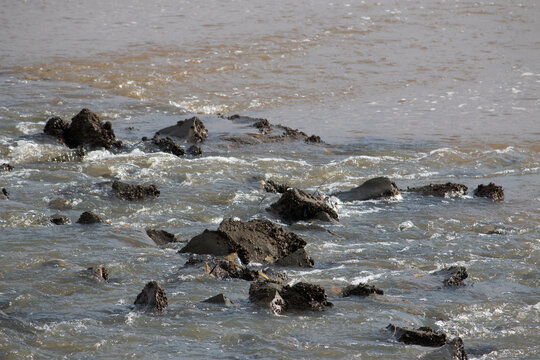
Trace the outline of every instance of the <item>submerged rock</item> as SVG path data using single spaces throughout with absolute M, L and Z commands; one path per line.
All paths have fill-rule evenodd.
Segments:
M 233 302 L 229 299 L 223 294 L 222 293 L 207 299 L 203 301 L 204 303 L 219 304 L 217 305 L 231 306 L 235 304 L 234 302 Z
M 431 274 L 437 276 L 441 276 L 445 279 L 443 282 L 445 286 L 463 286 L 465 285 L 463 281 L 468 277 L 468 274 L 466 268 L 462 266 L 451 266 L 451 267 L 437 271 Z
M 153 138 L 152 141 L 154 144 L 158 146 L 161 151 L 168 153 L 170 153 L 176 156 L 181 157 L 185 155 L 185 150 L 176 143 L 172 138 L 168 136 L 164 138 L 163 138 L 156 134 Z
M 101 281 L 106 282 L 109 280 L 109 273 L 108 269 L 101 265 L 93 267 L 91 267 L 87 268 L 84 272 L 84 274 L 92 278 L 97 281 Z
M 263 185 L 264 189 L 266 192 L 275 193 L 285 193 L 289 188 L 290 187 L 286 184 L 279 184 L 275 182 L 272 180 L 266 180 L 268 181 L 263 181 Z
M 256 282 L 251 285 L 249 291 L 249 295 L 250 301 L 264 307 L 269 307 L 275 314 L 280 314 L 286 311 L 295 310 L 323 310 L 334 305 L 328 301 L 325 290 L 317 285 L 301 282 L 297 283 L 292 286 L 288 285 L 282 285 L 266 280 Z
M 407 191 L 419 193 L 424 196 L 449 197 L 454 197 L 462 195 L 466 195 L 468 189 L 466 185 L 449 182 L 445 184 L 430 184 L 425 186 L 419 187 L 408 187 Z
M 393 324 L 389 324 L 387 328 L 396 338 L 397 340 L 406 344 L 418 345 L 432 347 L 439 347 L 444 345 L 447 343 L 447 339 L 446 334 L 439 332 L 434 332 L 432 328 L 426 327 L 421 327 L 417 329 L 410 329 L 406 328 L 398 327 Z
M 147 235 L 158 245 L 166 245 L 170 243 L 173 243 L 178 241 L 177 237 L 173 234 L 163 230 L 159 230 L 150 228 L 146 228 L 145 230 Z
M 101 217 L 90 211 L 86 211 L 82 213 L 77 221 L 78 224 L 88 224 L 103 223 L 104 221 Z
M 359 201 L 372 200 L 384 198 L 391 198 L 399 195 L 400 193 L 396 184 L 386 177 L 378 177 L 365 181 L 364 183 L 357 187 L 347 191 L 335 193 L 332 195 L 343 201 Z
M 4 199 L 5 200 L 9 199 L 9 193 L 6 188 L 1 188 L 0 191 L 0 199 Z
M 70 201 L 62 198 L 54 198 L 49 202 L 48 207 L 51 209 L 57 210 L 61 210 L 72 209 L 72 205 Z
M 162 135 L 176 137 L 185 141 L 194 143 L 201 142 L 205 141 L 208 136 L 208 132 L 203 123 L 198 117 L 194 117 L 184 120 L 178 121 L 176 125 L 159 130 L 155 135 Z
M 277 202 L 270 205 L 270 210 L 280 216 L 283 220 L 293 222 L 299 221 L 316 220 L 329 221 L 338 220 L 338 214 L 327 204 L 323 200 L 301 190 L 292 188 L 286 191 Z
M 352 295 L 361 296 L 367 296 L 371 294 L 375 294 L 382 295 L 384 294 L 384 291 L 375 287 L 376 286 L 374 286 L 361 283 L 357 285 L 351 285 L 346 287 L 342 289 L 342 293 L 343 297 L 347 297 Z
M 181 253 L 208 254 L 218 256 L 225 256 L 233 253 L 237 253 L 243 264 L 248 264 L 253 261 L 261 263 L 266 262 L 273 263 L 283 258 L 299 249 L 304 248 L 306 242 L 296 234 L 287 232 L 283 228 L 278 227 L 268 220 L 252 220 L 248 222 L 237 221 L 232 219 L 224 219 L 216 231 L 206 230 L 201 234 L 191 239 L 185 247 L 180 250 Z
M 121 199 L 132 201 L 141 200 L 145 200 L 149 198 L 159 197 L 160 192 L 155 185 L 144 186 L 140 185 L 133 185 L 125 183 L 115 180 L 112 185 L 113 193 Z
M 0 165 L 0 171 L 11 171 L 15 168 L 13 166 L 8 163 L 4 163 Z
M 154 281 L 149 281 L 145 286 L 141 292 L 138 295 L 134 303 L 138 309 L 155 310 L 162 311 L 166 309 L 168 305 L 168 301 L 167 296 L 163 288 L 158 282 Z
M 188 154 L 192 156 L 200 156 L 204 153 L 203 152 L 200 146 L 196 144 L 191 146 L 190 146 L 187 151 Z
M 59 214 L 54 214 L 49 218 L 52 223 L 56 225 L 62 225 L 69 224 L 70 222 L 69 218 L 67 216 Z
M 494 201 L 500 201 L 504 200 L 504 191 L 502 187 L 495 184 L 495 183 L 491 182 L 487 185 L 480 184 L 474 191 L 474 195 L 480 197 L 486 197 L 491 199 Z

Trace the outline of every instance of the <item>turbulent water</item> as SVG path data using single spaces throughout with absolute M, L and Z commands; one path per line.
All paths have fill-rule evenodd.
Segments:
M 0 163 L 11 163 L 13 171 L 0 171 L 0 187 L 9 191 L 9 200 L 0 200 L 0 357 L 8 359 L 227 358 L 320 358 L 415 359 L 435 349 L 401 344 L 384 331 L 388 323 L 411 327 L 428 326 L 462 338 L 470 359 L 537 359 L 540 355 L 540 222 L 540 40 L 540 9 L 536 1 L 358 1 L 352 2 L 304 1 L 63 1 L 7 1 L 0 9 Z M 334 307 L 324 312 L 295 313 L 277 316 L 248 302 L 248 281 L 213 279 L 201 271 L 182 268 L 189 255 L 176 253 L 190 238 L 230 217 L 245 220 L 267 218 L 303 237 L 316 266 L 311 269 L 285 269 L 291 281 L 306 281 L 324 286 Z M 263 192 L 260 180 L 271 179 L 312 192 L 326 193 L 349 189 L 375 176 L 389 176 L 400 188 L 452 181 L 468 185 L 470 194 L 456 198 L 424 197 L 406 192 L 397 200 L 337 203 L 339 223 L 282 223 L 265 209 L 280 196 Z M 47 119 L 55 115 L 68 119 L 87 107 L 109 122 L 128 150 L 120 152 L 92 150 L 81 161 L 57 141 L 42 134 Z M 236 113 L 263 118 L 321 136 L 325 144 L 288 143 L 235 146 L 220 140 L 223 134 L 250 131 L 218 116 Z M 139 139 L 197 113 L 209 130 L 202 157 L 181 157 L 150 150 Z M 137 295 L 148 280 L 160 281 L 168 295 L 169 307 L 163 314 L 140 313 L 131 308 Z M 115 199 L 107 183 L 114 179 L 159 186 L 161 197 L 143 203 Z M 429 273 L 453 265 L 466 266 L 470 276 L 465 287 L 445 288 Z M 342 298 L 334 290 L 362 281 L 385 290 L 385 296 Z M 495 202 L 473 196 L 474 187 L 491 182 L 504 186 L 505 201 Z M 160 248 L 144 233 L 147 226 L 178 234 L 180 244 Z M 108 267 L 112 280 L 102 284 L 80 274 L 83 269 L 101 264 Z M 89 209 L 106 218 L 106 224 L 87 226 L 75 224 L 79 215 Z M 238 305 L 229 309 L 200 302 L 222 292 Z M 56 226 L 48 218 L 58 212 L 71 218 L 72 225 Z M 49 203 L 58 197 L 70 202 L 70 208 L 55 211 Z

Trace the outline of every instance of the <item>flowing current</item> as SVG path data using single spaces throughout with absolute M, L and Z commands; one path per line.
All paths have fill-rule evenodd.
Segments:
M 10 163 L 14 170 L 0 172 L 0 187 L 9 191 L 9 199 L 0 199 L 0 359 L 153 359 L 210 358 L 243 359 L 305 358 L 418 359 L 436 349 L 398 343 L 385 329 L 389 323 L 410 327 L 428 326 L 462 338 L 470 359 L 536 359 L 540 357 L 540 37 L 540 7 L 536 1 L 300 1 L 69 1 L 5 1 L 0 8 L 0 163 Z M 335 307 L 325 311 L 275 315 L 248 302 L 249 281 L 213 279 L 202 271 L 182 268 L 190 255 L 176 252 L 203 229 L 215 230 L 224 218 L 267 218 L 304 238 L 316 265 L 310 269 L 283 268 L 292 282 L 305 281 L 323 286 Z M 280 196 L 263 192 L 261 181 L 271 179 L 313 193 L 329 194 L 354 187 L 375 176 L 388 176 L 401 188 L 454 181 L 469 186 L 469 195 L 453 198 L 435 198 L 404 192 L 401 199 L 336 203 L 339 223 L 304 222 L 288 225 L 265 210 Z M 41 133 L 47 120 L 54 115 L 68 119 L 86 107 L 110 123 L 129 151 L 94 150 L 79 160 L 67 148 Z M 220 140 L 223 135 L 246 130 L 219 116 L 237 114 L 263 118 L 321 136 L 325 144 L 288 143 L 233 146 Z M 210 131 L 201 157 L 180 157 L 144 148 L 141 138 L 196 114 Z M 160 281 L 168 295 L 169 307 L 161 315 L 134 311 L 132 303 L 149 280 Z M 114 179 L 158 186 L 162 196 L 142 203 L 116 199 L 106 184 Z M 464 287 L 446 289 L 429 273 L 453 265 L 466 266 L 469 276 Z M 363 281 L 385 290 L 383 296 L 341 298 L 336 289 Z M 477 185 L 491 182 L 504 187 L 505 201 L 495 202 L 472 195 Z M 159 247 L 145 233 L 146 226 L 176 233 L 181 243 Z M 109 269 L 111 281 L 102 284 L 80 274 L 86 268 L 102 264 Z M 74 223 L 86 209 L 105 217 L 107 224 L 86 226 Z M 237 304 L 227 308 L 201 302 L 221 292 Z M 72 220 L 70 225 L 56 226 L 48 218 L 59 212 Z M 59 210 L 50 204 L 60 197 L 71 205 Z

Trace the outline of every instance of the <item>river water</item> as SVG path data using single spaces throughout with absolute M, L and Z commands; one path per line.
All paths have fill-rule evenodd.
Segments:
M 463 339 L 470 359 L 537 359 L 540 355 L 540 241 L 540 39 L 540 9 L 536 1 L 299 1 L 69 1 L 7 1 L 0 10 L 0 162 L 13 164 L 14 170 L 0 172 L 0 186 L 8 189 L 10 200 L 0 200 L 0 357 L 8 359 L 49 359 L 308 358 L 415 359 L 434 350 L 397 343 L 384 329 L 390 323 L 409 327 L 430 326 Z M 305 238 L 316 266 L 312 269 L 285 269 L 291 281 L 308 281 L 324 287 L 335 306 L 325 312 L 276 315 L 248 303 L 249 282 L 215 280 L 196 270 L 182 269 L 188 256 L 176 251 L 192 237 L 230 217 L 246 220 L 265 217 Z M 284 224 L 265 210 L 279 195 L 263 193 L 260 179 L 273 179 L 312 192 L 328 193 L 349 189 L 374 176 L 388 176 L 401 188 L 451 181 L 468 185 L 469 195 L 451 199 L 404 193 L 399 200 L 337 203 L 340 222 Z M 90 151 L 83 160 L 54 161 L 70 151 L 40 133 L 50 116 L 69 118 L 87 107 L 109 122 L 130 150 L 118 153 L 102 150 Z M 233 146 L 220 141 L 221 135 L 240 130 L 218 115 L 236 113 L 263 118 L 321 136 L 325 145 L 297 143 Z M 147 153 L 139 140 L 194 114 L 201 118 L 210 132 L 201 157 L 180 158 L 160 152 Z M 162 283 L 171 303 L 163 315 L 135 312 L 130 304 L 149 279 Z M 113 179 L 159 186 L 161 197 L 147 202 L 127 202 L 113 198 L 104 183 Z M 468 267 L 467 287 L 444 289 L 429 273 L 453 264 Z M 342 298 L 332 290 L 365 281 L 385 290 L 385 296 Z M 474 187 L 491 182 L 505 187 L 505 201 L 498 203 L 472 196 Z M 145 226 L 177 233 L 181 244 L 159 248 L 145 235 Z M 71 219 L 72 225 L 55 226 L 47 219 L 57 211 L 48 204 L 57 197 L 70 201 L 71 208 L 59 211 Z M 112 274 L 109 283 L 99 283 L 81 275 L 81 269 L 103 263 Z M 93 210 L 106 219 L 108 224 L 88 226 L 73 224 L 84 210 Z M 222 292 L 238 305 L 231 308 L 207 305 L 200 301 Z

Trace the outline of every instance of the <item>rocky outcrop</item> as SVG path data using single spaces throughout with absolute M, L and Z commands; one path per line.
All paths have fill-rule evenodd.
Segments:
M 393 324 L 389 324 L 387 328 L 398 341 L 408 344 L 418 345 L 432 347 L 439 347 L 445 345 L 447 342 L 447 338 L 446 334 L 440 332 L 436 332 L 432 329 L 428 327 L 421 327 L 417 329 L 410 329 L 406 328 L 398 327 Z
M 172 138 L 168 136 L 164 138 L 161 137 L 157 134 L 153 137 L 152 142 L 162 151 L 168 153 L 170 153 L 176 156 L 181 157 L 185 155 L 185 150 L 176 143 Z
M 82 213 L 77 221 L 78 224 L 86 224 L 84 225 L 99 223 L 103 223 L 104 221 L 101 217 L 90 211 L 86 211 Z
M 467 186 L 460 184 L 449 182 L 445 184 L 430 184 L 425 186 L 419 187 L 408 187 L 406 191 L 418 193 L 424 196 L 447 197 L 454 197 L 464 195 L 466 195 L 468 190 Z
M 474 195 L 480 197 L 485 197 L 490 199 L 494 201 L 500 201 L 504 200 L 504 191 L 502 187 L 495 184 L 495 183 L 491 182 L 487 185 L 480 184 L 474 191 Z
M 164 230 L 160 230 L 156 229 L 146 228 L 145 230 L 147 235 L 158 245 L 166 245 L 170 243 L 174 243 L 178 241 L 177 237 L 175 235 Z
M 357 285 L 351 285 L 346 287 L 342 289 L 342 293 L 343 297 L 348 297 L 352 295 L 361 296 L 367 296 L 371 294 L 383 295 L 384 291 L 375 287 L 376 286 L 374 286 L 361 283 Z
M 343 201 L 360 201 L 392 198 L 400 194 L 399 190 L 395 183 L 386 177 L 379 177 L 368 180 L 357 187 L 347 191 L 335 193 L 332 195 Z
M 270 308 L 274 313 L 279 314 L 283 313 L 287 311 L 296 310 L 302 311 L 307 310 L 323 310 L 334 305 L 328 301 L 325 290 L 317 285 L 301 282 L 297 283 L 292 286 L 288 285 L 283 285 L 273 282 L 265 280 L 256 282 L 251 285 L 249 291 L 249 298 L 251 302 L 261 306 Z
M 224 219 L 216 231 L 206 230 L 201 234 L 191 239 L 185 247 L 180 250 L 181 253 L 206 254 L 218 256 L 225 256 L 236 252 L 244 265 L 252 262 L 261 262 L 273 263 L 293 253 L 299 249 L 303 249 L 306 244 L 305 240 L 293 233 L 289 233 L 267 220 L 252 220 L 248 222 L 237 221 L 232 219 Z
M 49 218 L 50 222 L 51 222 L 56 225 L 62 225 L 69 224 L 70 222 L 69 218 L 67 216 L 59 214 L 54 214 Z
M 113 192 L 118 198 L 131 201 L 144 200 L 155 197 L 159 197 L 160 192 L 155 185 L 144 186 L 140 185 L 133 185 L 125 183 L 115 180 L 112 185 Z
M 208 136 L 208 132 L 203 123 L 198 117 L 194 117 L 184 120 L 178 121 L 176 125 L 159 130 L 156 135 L 175 137 L 182 140 L 189 142 L 194 143 L 202 142 L 206 140 Z
M 444 278 L 443 283 L 446 286 L 463 286 L 465 285 L 463 281 L 468 277 L 468 274 L 466 268 L 462 266 L 451 266 L 451 267 L 434 272 L 431 274 L 436 276 L 440 276 Z
M 275 193 L 285 193 L 289 188 L 290 187 L 286 184 L 279 184 L 275 182 L 272 180 L 266 180 L 268 181 L 263 181 L 263 185 L 264 189 L 266 192 Z
M 167 296 L 162 286 L 158 282 L 154 281 L 149 281 L 143 289 L 138 295 L 134 303 L 138 309 L 145 310 L 155 310 L 162 311 L 166 309 L 168 305 L 168 301 Z
M 338 220 L 338 214 L 327 204 L 320 198 L 318 198 L 301 190 L 292 188 L 286 191 L 277 202 L 270 205 L 270 210 L 284 220 L 290 222 L 314 220 L 331 221 Z
M 11 171 L 15 168 L 13 166 L 8 163 L 4 163 L 0 165 L 0 171 Z
M 227 307 L 235 305 L 235 303 L 228 298 L 223 294 L 222 293 L 207 299 L 202 302 L 207 303 L 220 305 L 227 306 Z

